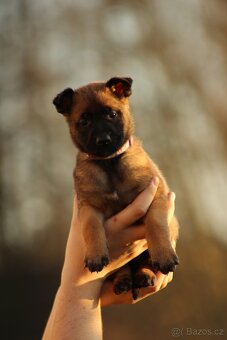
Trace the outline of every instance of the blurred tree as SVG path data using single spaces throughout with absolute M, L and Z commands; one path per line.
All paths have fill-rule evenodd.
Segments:
M 177 192 L 177 210 L 182 226 L 179 247 L 182 262 L 173 285 L 165 291 L 137 305 L 113 307 L 104 311 L 106 339 L 165 339 L 172 338 L 170 332 L 172 327 L 223 328 L 226 315 L 226 291 L 223 287 L 226 277 L 224 261 L 226 257 L 227 145 L 227 110 L 225 90 L 227 86 L 226 2 L 210 0 L 205 1 L 156 0 L 128 1 L 94 0 L 87 2 L 82 0 L 46 1 L 12 0 L 0 3 L 0 65 L 1 69 L 0 88 L 0 260 L 2 290 L 1 301 L 2 338 L 11 339 L 39 339 L 58 283 L 70 218 L 73 191 L 72 174 L 75 152 L 68 135 L 67 128 L 61 116 L 56 114 L 51 104 L 52 98 L 63 88 L 69 86 L 75 87 L 93 80 L 106 79 L 114 75 L 130 75 L 134 80 L 132 102 L 137 132 L 144 142 L 145 147 L 161 167 L 171 186 Z

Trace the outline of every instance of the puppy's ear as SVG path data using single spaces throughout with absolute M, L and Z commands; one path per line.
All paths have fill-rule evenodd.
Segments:
M 60 93 L 54 98 L 53 103 L 55 105 L 56 109 L 58 112 L 66 115 L 70 113 L 71 108 L 73 100 L 74 91 L 70 88 L 67 88 Z
M 132 93 L 131 88 L 133 80 L 131 78 L 127 77 L 116 77 L 109 79 L 106 83 L 106 87 L 108 87 L 114 95 L 121 99 L 124 97 L 129 97 L 131 94 Z

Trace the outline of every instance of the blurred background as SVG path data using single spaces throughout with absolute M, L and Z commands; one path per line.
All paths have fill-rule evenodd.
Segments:
M 0 163 L 0 299 L 1 339 L 40 339 L 58 286 L 71 214 L 73 191 L 72 171 L 75 163 L 75 150 L 71 142 L 66 124 L 62 116 L 57 114 L 52 104 L 52 98 L 65 87 L 77 87 L 93 80 L 106 80 L 115 75 L 131 76 L 134 80 L 131 104 L 135 119 L 137 135 L 143 140 L 144 147 L 164 172 L 172 189 L 176 192 L 177 214 L 181 224 L 180 238 L 177 249 L 182 263 L 176 271 L 174 280 L 165 290 L 133 306 L 116 306 L 103 309 L 104 329 L 104 339 L 146 340 L 151 339 L 159 340 L 172 339 L 171 329 L 206 329 L 203 338 L 216 338 L 207 335 L 206 330 L 223 330 L 226 336 L 227 304 L 226 273 L 227 244 L 227 78 L 227 2 L 223 0 L 139 0 L 63 0 L 11 0 L 0 2 Z

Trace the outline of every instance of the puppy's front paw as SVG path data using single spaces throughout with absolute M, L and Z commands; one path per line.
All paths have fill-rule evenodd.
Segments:
M 164 274 L 168 274 L 169 272 L 173 272 L 178 264 L 179 264 L 179 260 L 177 255 L 174 250 L 163 250 L 163 251 L 156 254 L 151 257 L 152 263 L 152 268 L 155 272 L 160 271 Z
M 90 257 L 86 257 L 85 260 L 85 267 L 87 267 L 88 268 L 90 272 L 100 272 L 103 268 L 109 264 L 109 259 L 108 255 L 101 255 L 103 256 Z

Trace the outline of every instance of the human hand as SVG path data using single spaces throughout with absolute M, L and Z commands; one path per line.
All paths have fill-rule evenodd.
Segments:
M 104 281 L 106 277 L 131 260 L 139 255 L 148 247 L 145 238 L 145 225 L 132 225 L 145 215 L 155 195 L 158 185 L 158 178 L 155 177 L 150 184 L 132 203 L 119 213 L 106 221 L 105 226 L 110 258 L 110 263 L 100 273 L 90 273 L 87 268 L 84 268 L 85 246 L 80 223 L 77 214 L 77 202 L 76 197 L 74 200 L 72 221 L 66 249 L 65 260 L 62 273 L 62 284 L 73 284 L 76 282 L 80 284 L 93 281 L 100 280 Z
M 147 247 L 145 236 L 145 225 L 132 225 L 140 218 L 145 215 L 155 195 L 157 189 L 158 183 L 157 179 L 153 179 L 152 183 L 127 207 L 118 214 L 106 221 L 105 226 L 111 262 L 100 273 L 90 273 L 87 268 L 84 268 L 85 246 L 81 228 L 77 214 L 77 201 L 75 197 L 74 201 L 72 222 L 66 248 L 65 259 L 62 272 L 61 280 L 61 284 L 56 295 L 53 307 L 42 338 L 46 340 L 53 339 L 72 338 L 93 339 L 95 334 L 95 338 L 102 339 L 102 328 L 100 304 L 100 299 L 103 306 L 118 303 L 133 303 L 132 299 L 131 292 L 115 295 L 113 291 L 112 283 L 107 277 L 112 273 L 134 258 L 141 254 Z M 157 273 L 154 287 L 142 288 L 138 297 L 138 301 L 165 287 L 172 278 L 171 272 L 166 276 L 160 273 Z M 173 215 L 174 205 L 174 198 L 169 210 L 169 219 Z
M 155 275 L 154 285 L 144 288 L 139 289 L 139 295 L 137 299 L 133 300 L 131 291 L 125 292 L 119 295 L 115 295 L 113 287 L 113 280 L 109 278 L 106 279 L 102 287 L 101 296 L 101 305 L 106 306 L 114 304 L 132 304 L 136 303 L 149 296 L 159 291 L 164 288 L 172 281 L 173 277 L 173 273 L 169 272 L 166 276 L 160 272 L 157 272 Z M 175 195 L 172 191 L 168 195 L 169 208 L 168 217 L 168 222 L 170 222 L 172 218 L 174 213 L 175 203 Z M 144 238 L 144 227 L 141 226 L 141 232 L 140 236 Z M 114 231 L 113 225 L 110 230 Z M 132 227 L 129 227 L 129 233 Z M 110 219 L 109 223 L 113 222 Z M 109 235 L 110 238 L 114 235 Z M 172 245 L 175 247 L 175 244 Z

